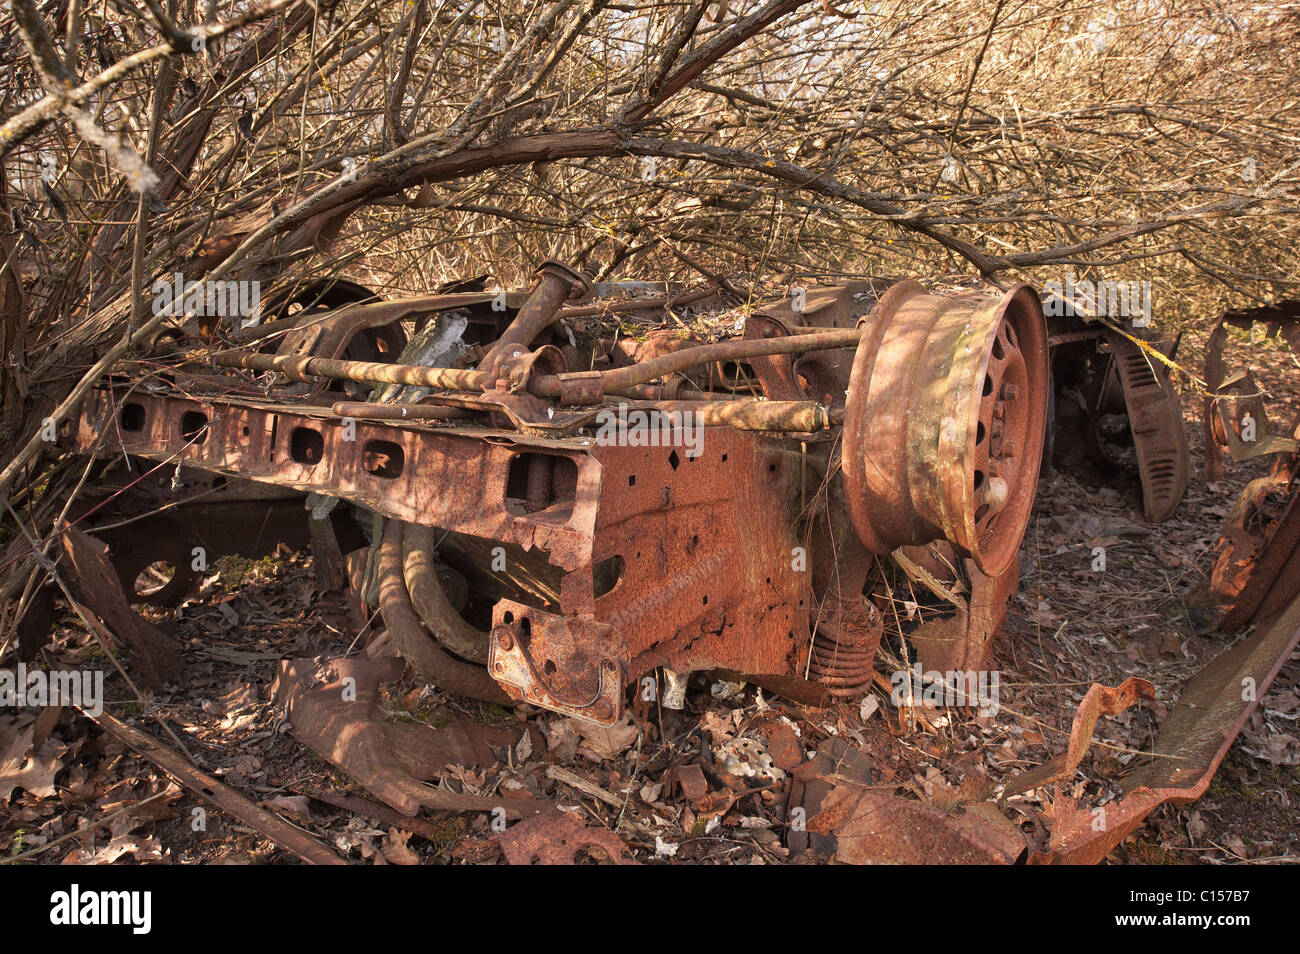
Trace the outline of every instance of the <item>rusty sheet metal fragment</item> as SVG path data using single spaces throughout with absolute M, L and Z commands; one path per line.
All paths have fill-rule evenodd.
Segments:
M 429 785 L 424 780 L 437 777 L 447 763 L 471 766 L 496 762 L 488 744 L 516 746 L 522 737 L 518 729 L 494 730 L 458 722 L 438 730 L 419 722 L 391 723 L 378 719 L 379 684 L 400 679 L 405 663 L 394 656 L 383 659 L 341 658 L 328 662 L 336 677 L 325 684 L 313 685 L 321 659 L 282 660 L 273 693 L 276 703 L 283 706 L 294 737 L 346 773 L 377 797 L 406 815 L 415 815 L 421 807 L 454 811 L 490 811 L 500 806 L 509 818 L 521 818 L 538 809 L 535 801 L 514 797 L 485 798 L 454 793 Z
M 1229 326 L 1249 328 L 1256 322 L 1265 323 L 1269 337 L 1281 333 L 1293 349 L 1300 349 L 1300 302 L 1283 302 L 1273 307 L 1224 313 L 1211 336 L 1205 365 L 1207 385 L 1215 396 L 1206 402 L 1207 473 L 1212 477 L 1222 476 L 1225 450 L 1237 461 L 1279 452 L 1271 474 L 1251 481 L 1239 496 L 1221 534 L 1218 555 L 1207 585 L 1196 594 L 1195 601 L 1210 614 L 1210 624 L 1229 632 L 1266 620 L 1282 611 L 1300 591 L 1300 508 L 1295 483 L 1300 457 L 1295 453 L 1300 426 L 1290 439 L 1275 435 L 1267 423 L 1262 397 L 1248 372 L 1228 378 L 1223 353 Z M 1242 432 L 1247 413 L 1253 421 L 1254 441 L 1245 441 Z
M 1222 455 L 1225 450 L 1232 459 L 1239 462 L 1278 453 L 1295 453 L 1300 446 L 1296 439 L 1275 433 L 1269 421 L 1263 392 L 1250 370 L 1236 372 L 1214 389 L 1214 397 L 1207 401 L 1207 446 L 1215 458 L 1217 478 L 1222 477 Z M 1247 441 L 1245 428 L 1249 424 L 1254 432 Z
M 578 863 L 580 854 L 597 847 L 614 865 L 638 865 L 626 846 L 613 832 L 588 826 L 571 813 L 557 812 L 537 816 L 509 826 L 496 837 L 509 865 L 572 865 Z
M 1276 452 L 1296 452 L 1297 440 L 1273 433 L 1267 421 L 1262 397 L 1249 371 L 1230 374 L 1224 356 L 1230 328 L 1249 330 L 1256 322 L 1265 325 L 1266 338 L 1284 337 L 1293 351 L 1300 351 L 1300 300 L 1283 300 L 1268 306 L 1226 311 L 1220 316 L 1206 344 L 1204 374 L 1207 389 L 1210 393 L 1205 402 L 1203 420 L 1205 431 L 1206 475 L 1211 480 L 1221 479 L 1225 472 L 1225 455 L 1241 460 Z M 1252 416 L 1255 433 L 1253 441 L 1243 441 L 1241 431 L 1243 419 L 1248 412 Z
M 1154 685 L 1146 679 L 1131 677 L 1115 688 L 1095 684 L 1090 687 L 1076 711 L 1066 751 L 1053 759 L 1016 777 L 1004 790 L 1003 798 L 1022 793 L 1071 777 L 1089 749 L 1096 724 L 1102 715 L 1113 716 L 1123 711 L 1141 699 L 1155 699 Z
M 1293 480 L 1298 458 L 1286 457 L 1271 475 L 1254 480 L 1243 490 L 1225 524 L 1219 543 L 1220 552 L 1212 569 L 1208 583 L 1195 595 L 1195 601 L 1211 613 L 1216 627 L 1226 632 L 1238 631 L 1253 622 L 1277 614 L 1300 590 L 1300 502 Z
M 945 541 L 926 548 L 901 548 L 893 554 L 893 559 L 915 583 L 925 586 L 952 606 L 952 612 L 923 620 L 905 635 L 916 651 L 918 660 L 926 671 L 977 671 L 985 669 L 1011 603 L 1018 591 L 1020 570 L 1019 557 L 1002 573 L 993 577 L 982 573 L 972 560 L 958 558 Z
M 990 803 L 976 802 L 950 813 L 917 801 L 850 784 L 840 784 L 828 794 L 819 813 L 807 820 L 808 831 L 836 837 L 835 860 L 850 864 L 1014 864 L 1026 850 L 1026 841 L 1017 827 Z
M 870 759 L 860 750 L 840 737 L 830 737 L 821 744 L 815 754 L 805 762 L 791 767 L 791 781 L 787 805 L 787 817 L 793 818 L 794 809 L 801 809 L 805 818 L 812 817 L 820 811 L 829 793 L 840 784 L 870 785 L 873 779 Z M 792 856 L 797 856 L 809 849 L 824 859 L 832 858 L 836 848 L 834 836 L 809 830 L 805 824 L 803 829 L 792 827 L 787 837 L 787 844 Z
M 1177 391 L 1167 374 L 1157 371 L 1158 363 L 1137 344 L 1122 335 L 1107 330 L 1106 338 L 1111 348 L 1122 387 L 1142 483 L 1144 515 L 1153 523 L 1162 522 L 1172 515 L 1186 492 L 1190 471 L 1190 461 L 1180 401 Z
M 1231 745 L 1286 660 L 1300 642 L 1300 598 L 1275 621 L 1220 655 L 1190 680 L 1162 726 L 1154 748 L 1154 758 L 1133 770 L 1122 781 L 1123 797 L 1098 809 L 1081 809 L 1073 799 L 1059 795 L 1052 805 L 1053 825 L 1048 850 L 1030 856 L 1030 864 L 1097 864 L 1162 803 L 1186 804 L 1202 796 Z M 1096 830 L 1097 819 L 1105 822 L 1101 830 Z
M 239 792 L 196 767 L 183 757 L 145 733 L 120 721 L 105 712 L 97 716 L 89 716 L 97 725 L 145 758 L 186 788 L 253 828 L 281 847 L 310 864 L 338 865 L 347 863 L 344 859 L 308 835 L 255 804 Z
M 132 650 L 134 662 L 146 684 L 155 689 L 180 677 L 183 667 L 181 654 L 174 642 L 149 622 L 130 609 L 115 572 L 107 557 L 107 546 L 73 527 L 66 527 L 61 536 L 62 547 L 71 567 L 66 580 L 79 601 L 101 618 L 109 630 Z

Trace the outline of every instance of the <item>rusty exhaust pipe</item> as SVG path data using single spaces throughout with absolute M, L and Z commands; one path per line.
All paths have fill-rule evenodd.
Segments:
M 462 617 L 449 600 L 438 577 L 434 561 L 434 542 L 431 528 L 422 525 L 406 523 L 403 528 L 403 548 L 404 576 L 413 606 L 429 630 L 446 649 L 463 658 L 487 666 L 489 634 L 472 626 Z
M 380 548 L 378 568 L 379 598 L 381 614 L 402 657 L 424 678 L 441 689 L 463 696 L 501 705 L 511 705 L 510 700 L 484 667 L 457 659 L 442 650 L 424 630 L 412 605 L 404 574 L 403 549 L 404 524 L 391 518 L 387 523 Z

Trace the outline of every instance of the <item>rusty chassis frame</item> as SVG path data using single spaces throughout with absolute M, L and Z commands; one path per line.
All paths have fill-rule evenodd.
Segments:
M 610 725 L 622 717 L 627 687 L 652 670 L 728 670 L 789 687 L 812 678 L 839 696 L 864 692 L 884 621 L 872 594 L 882 560 L 898 548 L 944 542 L 976 571 L 1014 588 L 1015 559 L 1030 510 L 1046 426 L 1047 340 L 1038 297 L 1028 288 L 932 292 L 915 282 L 875 282 L 814 289 L 797 310 L 788 300 L 753 310 L 738 337 L 711 342 L 651 335 L 637 343 L 588 334 L 579 344 L 569 323 L 594 312 L 655 314 L 673 300 L 622 300 L 608 285 L 601 305 L 582 305 L 594 289 L 583 274 L 548 261 L 528 294 L 505 298 L 467 290 L 395 302 L 374 302 L 364 288 L 343 286 L 319 308 L 305 291 L 303 310 L 238 335 L 260 349 L 187 351 L 196 342 L 175 330 L 159 343 L 168 374 L 122 377 L 96 391 L 84 404 L 73 441 L 80 452 L 134 458 L 341 499 L 390 523 L 375 529 L 358 596 L 379 609 L 408 661 L 428 678 L 484 698 L 512 698 Z M 447 578 L 469 593 L 451 607 Z

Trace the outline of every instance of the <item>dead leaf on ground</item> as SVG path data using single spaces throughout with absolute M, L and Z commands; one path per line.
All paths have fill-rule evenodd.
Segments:
M 420 865 L 420 859 L 418 855 L 406 845 L 413 833 L 395 828 L 390 828 L 382 842 L 380 849 L 383 856 L 389 863 L 397 865 Z
M 37 797 L 47 797 L 55 795 L 54 777 L 64 765 L 60 757 L 67 748 L 51 738 L 37 749 L 33 750 L 35 721 L 24 715 L 0 724 L 0 801 L 7 803 L 15 789 L 20 788 Z

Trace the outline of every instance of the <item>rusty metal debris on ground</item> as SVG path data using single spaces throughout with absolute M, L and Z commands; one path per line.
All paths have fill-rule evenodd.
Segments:
M 275 703 L 282 708 L 292 734 L 323 758 L 337 766 L 381 800 L 405 815 L 414 816 L 421 807 L 458 811 L 489 811 L 501 807 L 509 818 L 524 818 L 541 808 L 533 800 L 515 797 L 487 798 L 459 794 L 426 783 L 439 776 L 449 763 L 469 767 L 496 762 L 490 743 L 513 748 L 527 729 L 510 730 L 455 723 L 438 730 L 421 722 L 398 722 L 381 719 L 377 712 L 380 683 L 399 680 L 405 665 L 401 659 L 392 656 L 375 660 L 361 657 L 283 661 L 272 692 Z M 321 669 L 332 670 L 335 679 L 316 682 L 317 672 Z
M 1286 301 L 1270 307 L 1225 312 L 1216 325 L 1207 346 L 1205 377 L 1211 396 L 1205 403 L 1207 475 L 1222 478 L 1226 456 L 1239 461 L 1276 454 L 1270 473 L 1249 482 L 1236 501 L 1219 539 L 1218 556 L 1207 583 L 1194 598 L 1207 615 L 1206 626 L 1232 632 L 1254 623 L 1262 625 L 1279 616 L 1300 592 L 1300 517 L 1296 481 L 1300 465 L 1300 420 L 1292 436 L 1279 435 L 1267 419 L 1262 393 L 1247 370 L 1229 374 L 1224 354 L 1229 328 L 1250 329 L 1257 323 L 1264 324 L 1267 337 L 1283 336 L 1293 349 L 1300 346 L 1300 302 Z
M 1275 453 L 1295 453 L 1300 447 L 1295 438 L 1275 433 L 1269 425 L 1263 393 L 1248 369 L 1229 371 L 1225 352 L 1231 329 L 1251 332 L 1256 324 L 1264 325 L 1265 340 L 1282 337 L 1294 351 L 1300 346 L 1300 301 L 1284 300 L 1268 306 L 1224 311 L 1214 326 L 1205 349 L 1204 377 L 1207 394 L 1203 410 L 1207 478 L 1214 480 L 1224 477 L 1226 458 L 1239 461 Z
M 535 816 L 510 827 L 495 837 L 509 865 L 573 865 L 584 855 L 591 855 L 595 849 L 609 862 L 618 865 L 637 865 L 626 845 L 612 832 L 586 825 L 572 813 L 554 811 L 548 814 Z
M 1058 791 L 1052 805 L 1053 822 L 1048 850 L 1029 857 L 1030 864 L 1094 864 L 1100 862 L 1159 805 L 1169 802 L 1182 805 L 1201 797 L 1239 732 L 1293 650 L 1300 644 L 1300 600 L 1295 600 L 1280 617 L 1215 658 L 1183 687 L 1181 694 L 1162 725 L 1151 755 L 1122 779 L 1123 797 L 1099 809 L 1081 808 L 1075 799 Z M 1044 784 L 1065 776 L 1064 771 L 1083 754 L 1099 710 L 1111 712 L 1151 692 L 1144 680 L 1130 680 L 1116 691 L 1094 686 L 1076 716 L 1070 742 L 1070 753 L 1063 765 L 1034 771 L 1018 788 Z

